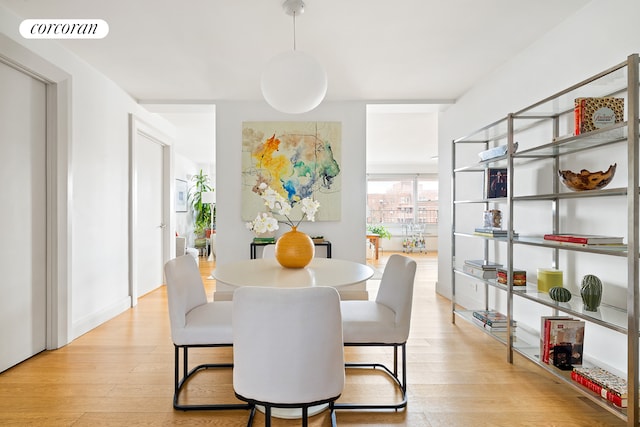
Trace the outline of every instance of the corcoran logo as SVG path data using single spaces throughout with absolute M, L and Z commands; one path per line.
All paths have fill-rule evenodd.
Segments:
M 21 22 L 19 29 L 20 33 L 24 38 L 31 39 L 100 39 L 105 37 L 109 31 L 109 27 L 106 21 L 99 19 L 28 19 Z

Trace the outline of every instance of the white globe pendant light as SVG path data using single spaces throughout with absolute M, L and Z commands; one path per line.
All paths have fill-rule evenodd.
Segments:
M 292 51 L 279 54 L 270 60 L 262 74 L 261 83 L 262 94 L 267 102 L 278 111 L 293 114 L 305 113 L 317 107 L 325 97 L 327 89 L 327 75 L 321 64 L 315 58 L 301 51 Z
M 327 75 L 321 64 L 311 56 L 295 49 L 295 17 L 304 11 L 304 3 L 300 0 L 288 0 L 283 3 L 283 7 L 287 13 L 293 16 L 294 22 L 294 50 L 278 54 L 268 62 L 261 78 L 261 90 L 266 101 L 275 109 L 281 112 L 292 114 L 301 114 L 312 110 L 320 104 L 326 95 L 327 87 Z

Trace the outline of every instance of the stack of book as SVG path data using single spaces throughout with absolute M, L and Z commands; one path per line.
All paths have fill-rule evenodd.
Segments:
M 489 227 L 478 227 L 474 229 L 474 234 L 488 237 L 507 237 L 507 230 L 505 230 L 497 228 Z
M 487 279 L 496 279 L 497 275 L 497 269 L 503 265 L 482 260 L 465 260 L 463 267 L 463 272 L 478 278 Z
M 512 271 L 513 285 L 516 286 L 526 286 L 526 271 L 524 270 L 515 269 Z M 497 282 L 503 284 L 508 284 L 508 277 L 507 273 L 508 273 L 506 269 L 498 268 L 497 271 Z
M 546 234 L 542 237 L 547 241 L 549 241 L 563 245 L 567 245 L 587 247 L 595 247 L 605 245 L 619 246 L 624 245 L 622 237 L 596 235 L 576 234 Z
M 584 334 L 585 322 L 581 320 L 577 320 L 567 316 L 542 316 L 541 321 L 540 359 L 543 363 L 552 364 L 557 367 L 564 370 L 572 369 L 574 365 L 582 365 L 583 357 Z
M 473 312 L 473 319 L 476 323 L 484 328 L 493 332 L 503 332 L 507 330 L 508 322 L 507 316 L 501 313 L 494 310 L 478 310 Z M 517 323 L 516 321 L 512 321 L 512 326 L 516 327 Z
M 489 227 L 478 227 L 474 229 L 474 234 L 480 236 L 496 238 L 506 238 L 508 234 L 507 230 L 497 228 Z M 519 235 L 515 231 L 512 236 L 516 237 Z
M 573 369 L 571 376 L 573 380 L 586 387 L 599 395 L 603 398 L 611 402 L 616 406 L 622 408 L 627 408 L 627 384 L 626 380 L 615 375 L 601 368 L 588 368 L 580 367 Z
M 275 243 L 275 237 L 254 237 L 253 240 L 254 243 L 259 244 L 271 244 Z

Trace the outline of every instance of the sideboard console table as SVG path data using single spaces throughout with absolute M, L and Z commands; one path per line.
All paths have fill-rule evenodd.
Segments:
M 264 243 L 250 242 L 250 259 L 257 259 L 257 247 L 263 247 L 271 243 Z M 330 241 L 313 242 L 315 246 L 322 246 L 326 247 L 326 258 L 332 258 L 332 245 Z

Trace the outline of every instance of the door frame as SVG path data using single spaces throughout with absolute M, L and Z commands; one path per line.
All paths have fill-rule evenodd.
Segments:
M 161 145 L 162 149 L 162 163 L 163 174 L 162 181 L 163 204 L 162 208 L 165 221 L 165 226 L 162 233 L 163 250 L 162 257 L 162 264 L 166 263 L 175 252 L 175 246 L 171 242 L 175 242 L 175 238 L 170 231 L 175 228 L 175 214 L 173 210 L 173 197 L 174 187 L 171 181 L 173 170 L 172 140 L 161 131 L 145 122 L 131 112 L 129 116 L 130 140 L 130 172 L 129 181 L 130 185 L 129 216 L 129 293 L 132 307 L 136 306 L 139 295 L 136 281 L 138 266 L 136 251 L 137 243 L 134 231 L 137 227 L 137 178 L 136 157 L 136 146 L 141 135 Z
M 50 350 L 62 347 L 70 342 L 72 278 L 71 271 L 72 236 L 71 199 L 72 177 L 71 170 L 71 75 L 54 65 L 0 32 L 0 60 L 7 65 L 46 83 L 46 249 L 46 349 Z

